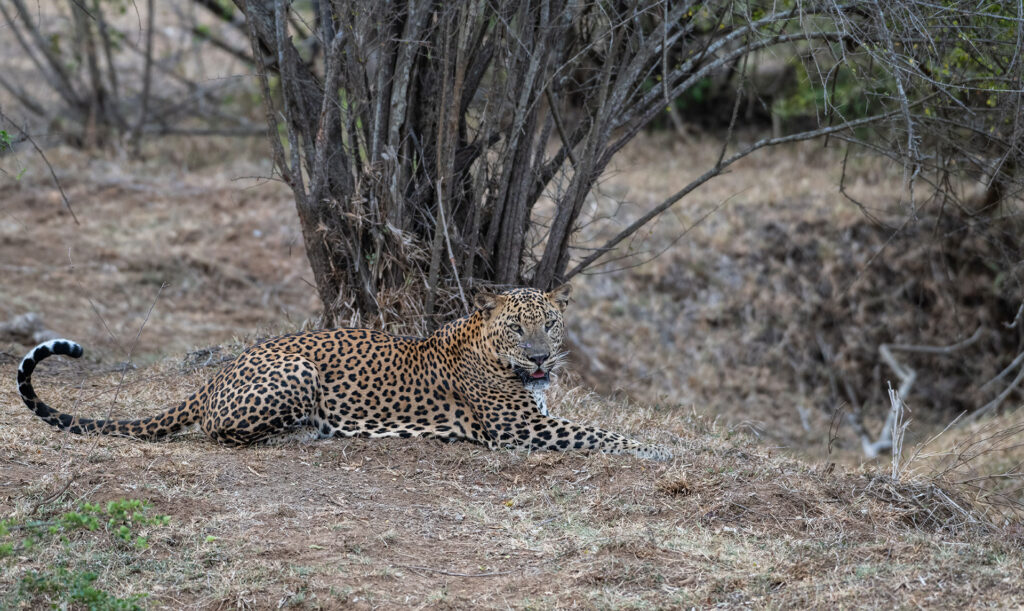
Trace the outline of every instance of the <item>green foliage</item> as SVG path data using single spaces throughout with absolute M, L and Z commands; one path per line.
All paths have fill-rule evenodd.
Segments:
M 3 553 L 3 549 L 9 549 L 11 553 L 31 548 L 51 537 L 60 536 L 66 540 L 68 535 L 80 530 L 97 531 L 103 525 L 105 531 L 114 535 L 123 542 L 132 543 L 141 549 L 147 546 L 146 538 L 140 535 L 132 537 L 137 528 L 143 526 L 162 526 L 169 523 L 169 517 L 165 515 L 147 515 L 149 503 L 135 499 L 123 499 L 109 502 L 104 506 L 91 503 L 82 503 L 77 511 L 67 512 L 51 520 L 30 520 L 22 523 L 0 522 L 0 536 L 5 540 L 3 545 L 10 548 L 0 547 L 0 557 L 7 555 Z
M 125 0 L 104 0 L 104 4 L 118 14 L 126 14 L 129 6 L 129 2 Z
M 150 503 L 136 499 L 120 499 L 103 504 L 83 503 L 76 509 L 43 520 L 0 520 L 0 562 L 11 565 L 17 560 L 37 561 L 47 546 L 57 544 L 63 548 L 59 565 L 41 571 L 29 570 L 21 578 L 16 592 L 11 593 L 16 599 L 0 598 L 0 608 L 19 601 L 38 602 L 35 598 L 41 596 L 61 607 L 80 605 L 90 609 L 139 609 L 138 601 L 146 596 L 141 594 L 121 599 L 95 586 L 98 576 L 89 566 L 91 560 L 76 558 L 71 540 L 79 538 L 82 533 L 93 532 L 111 535 L 116 546 L 129 553 L 148 547 L 148 539 L 138 532 L 142 527 L 156 527 L 168 525 L 170 518 L 165 515 L 149 513 Z
M 229 17 L 234 15 L 235 9 L 234 3 L 230 0 L 216 0 L 216 4 L 217 4 L 222 14 Z
M 920 159 L 967 159 L 997 156 L 1005 160 L 999 165 L 1004 179 L 1012 181 L 1019 153 L 1007 149 L 1016 123 L 1015 101 L 1020 85 L 1020 70 L 1017 56 L 1022 29 L 1015 5 L 1004 3 L 988 3 L 972 7 L 959 2 L 894 4 L 886 14 L 884 32 L 868 37 L 858 45 L 849 45 L 844 59 L 859 81 L 875 89 L 888 108 L 901 110 L 899 121 L 912 121 L 915 136 L 922 137 L 920 146 L 929 148 L 913 154 Z M 893 75 L 899 75 L 903 93 L 899 89 Z M 884 79 L 880 77 L 879 65 L 885 69 Z M 886 131 L 883 137 L 895 135 L 894 131 Z M 909 126 L 898 129 L 909 134 Z
M 107 524 L 108 529 L 116 533 L 119 538 L 126 542 L 132 541 L 132 530 L 133 526 L 154 525 L 165 525 L 169 523 L 169 517 L 165 515 L 147 516 L 146 512 L 149 507 L 148 503 L 136 499 L 112 501 L 107 504 L 106 513 L 109 517 Z M 137 547 L 147 547 L 146 539 L 139 535 L 134 542 Z
M 54 569 L 40 572 L 28 571 L 19 581 L 19 594 L 24 597 L 32 597 L 38 595 L 46 595 L 57 596 L 63 603 L 62 607 L 72 604 L 82 605 L 91 610 L 102 611 L 138 610 L 142 608 L 137 602 L 146 598 L 147 594 L 138 594 L 123 598 L 118 598 L 103 590 L 92 586 L 98 577 L 95 573 L 87 571 L 70 571 L 65 567 L 59 566 Z
M 5 130 L 0 129 L 0 156 L 13 151 L 14 144 L 9 133 Z M 13 177 L 16 180 L 20 180 L 27 170 L 27 167 L 21 167 Z M 4 167 L 0 166 L 0 173 L 10 175 L 5 169 Z M 17 166 L 22 164 L 15 162 Z M 0 546 L 0 551 L 2 551 L 2 546 Z M 2 553 L 0 553 L 0 557 L 2 557 Z
M 676 102 L 678 109 L 682 111 L 703 107 L 710 102 L 710 95 L 712 86 L 712 82 L 710 78 L 705 77 L 696 81 L 694 85 L 687 90 Z
M 846 64 L 836 67 L 833 78 L 825 84 L 817 78 L 809 77 L 803 68 L 797 68 L 798 82 L 789 95 L 777 101 L 773 107 L 773 111 L 785 119 L 822 116 L 828 108 L 829 114 L 835 114 L 847 120 L 870 116 L 884 111 L 888 100 L 892 100 L 892 93 L 896 88 L 892 77 L 876 68 L 868 79 Z

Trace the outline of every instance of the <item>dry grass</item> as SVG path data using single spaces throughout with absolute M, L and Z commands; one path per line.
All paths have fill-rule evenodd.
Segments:
M 887 412 L 886 381 L 901 382 L 877 351 L 882 343 L 948 346 L 982 331 L 981 340 L 950 354 L 898 353 L 902 364 L 917 371 L 917 382 L 905 399 L 913 409 L 908 439 L 912 444 L 929 438 L 962 411 L 983 405 L 1005 386 L 984 387 L 1024 346 L 1020 329 L 1006 329 L 1020 305 L 1019 222 L 1011 209 L 1001 216 L 967 218 L 919 201 L 915 208 L 908 203 L 900 169 L 867 158 L 853 158 L 848 165 L 848 191 L 885 225 L 875 223 L 837 191 L 843 152 L 807 143 L 744 160 L 727 176 L 700 189 L 633 242 L 634 257 L 610 264 L 620 273 L 587 275 L 579 279 L 575 316 L 570 327 L 579 370 L 604 392 L 618 391 L 641 402 L 703 407 L 735 423 L 746 422 L 771 442 L 824 456 L 826 450 L 861 458 L 859 438 L 846 426 L 830 433 L 833 412 L 863 410 L 866 428 L 876 435 Z M 685 146 L 659 135 L 630 150 L 604 182 L 592 215 L 614 214 L 615 223 L 626 224 L 643 208 L 711 165 L 721 146 L 709 136 Z M 584 232 L 584 245 L 596 246 L 608 232 L 595 223 Z M 1003 406 L 1019 406 L 1022 394 L 1019 388 Z
M 125 549 L 92 534 L 74 536 L 69 545 L 49 544 L 5 569 L 2 588 L 12 592 L 27 570 L 40 570 L 60 559 L 99 572 L 101 587 L 120 596 L 144 592 L 153 607 L 194 608 L 308 606 L 584 607 L 771 606 L 1010 605 L 1024 601 L 1015 569 L 1024 560 L 1019 545 L 951 492 L 920 481 L 899 482 L 839 468 L 818 468 L 759 446 L 754 439 L 704 416 L 607 401 L 576 388 L 557 391 L 559 415 L 604 425 L 671 446 L 678 456 L 671 464 L 654 464 L 629 458 L 579 454 L 491 452 L 470 444 L 427 441 L 332 440 L 304 445 L 234 449 L 217 446 L 192 433 L 163 444 L 73 437 L 54 432 L 20 406 L 10 385 L 0 390 L 0 458 L 5 476 L 0 488 L 0 513 L 20 520 L 44 499 L 35 516 L 44 517 L 71 509 L 79 499 L 143 498 L 172 519 L 169 526 L 150 528 L 148 550 Z M 130 375 L 116 411 L 119 416 L 144 415 L 193 389 L 213 369 L 183 370 L 179 359 L 170 359 Z M 96 388 L 117 387 L 118 373 L 76 373 L 64 363 L 47 363 L 37 373 L 37 388 L 56 403 L 77 405 Z M 22 599 L 22 603 L 46 604 L 47 594 Z M 971 517 L 948 511 L 953 498 Z M 13 377 L 13 365 L 5 365 L 0 375 Z
M 964 445 L 969 435 L 986 436 L 981 424 L 948 433 L 925 448 L 898 482 L 836 456 L 800 460 L 776 443 L 826 446 L 828 423 L 814 402 L 818 388 L 793 388 L 763 358 L 759 311 L 735 310 L 758 253 L 737 254 L 768 218 L 856 222 L 859 212 L 849 207 L 819 205 L 831 178 L 816 150 L 796 147 L 767 161 L 741 164 L 724 185 L 698 195 L 695 206 L 656 226 L 647 244 L 662 247 L 706 209 L 739 192 L 729 204 L 681 242 L 669 257 L 615 276 L 581 278 L 570 318 L 578 378 L 565 377 L 553 403 L 554 413 L 671 446 L 678 457 L 667 465 L 601 455 L 492 452 L 462 442 L 342 440 L 244 449 L 221 448 L 193 433 L 164 444 L 64 436 L 42 424 L 18 402 L 12 379 L 25 345 L 0 337 L 0 512 L 17 521 L 55 516 L 85 501 L 144 498 L 172 519 L 169 526 L 148 528 L 149 549 L 126 548 L 102 533 L 75 533 L 66 545 L 54 540 L 6 565 L 0 579 L 1 605 L 45 606 L 55 594 L 17 594 L 23 574 L 61 560 L 98 573 L 97 586 L 121 596 L 147 592 L 152 607 L 203 608 L 292 606 L 616 608 L 714 606 L 1015 606 L 1023 603 L 1020 533 L 1012 514 L 994 514 L 966 480 L 979 463 L 998 456 L 1004 472 L 1014 467 L 1014 438 L 968 461 L 956 459 L 992 446 Z M 88 354 L 80 363 L 51 359 L 37 370 L 37 390 L 55 405 L 87 414 L 144 415 L 181 399 L 255 336 L 298 327 L 315 312 L 294 211 L 282 186 L 232 182 L 230 178 L 268 173 L 219 143 L 182 143 L 177 149 L 153 147 L 146 167 L 61 150 L 53 155 L 84 224 L 73 226 L 44 175 L 31 169 L 0 205 L 1 319 L 35 310 L 49 328 L 83 342 Z M 664 141 L 643 139 L 604 188 L 638 200 L 663 192 L 712 151 L 705 142 L 664 155 Z M 859 188 L 883 197 L 897 193 L 882 171 L 865 163 Z M 157 303 L 131 358 L 144 365 L 121 378 L 121 366 L 154 298 Z M 658 285 L 661 278 L 691 282 L 685 293 Z M 607 398 L 587 392 L 597 381 L 618 392 Z M 1014 492 L 1019 478 L 987 480 Z M 810 431 L 800 425 L 799 405 L 807 410 Z
M 914 475 L 933 481 L 940 481 L 958 490 L 973 505 L 984 509 L 994 523 L 1009 526 L 1019 524 L 1024 513 L 1024 474 L 1021 454 L 1024 435 L 1024 421 L 1018 411 L 1013 411 L 959 427 L 954 427 L 915 449 L 912 454 Z
M 169 138 L 149 147 L 147 162 L 129 164 L 60 147 L 49 153 L 82 224 L 73 224 L 40 161 L 25 156 L 28 172 L 19 182 L 11 181 L 0 205 L 0 263 L 6 289 L 0 297 L 0 321 L 28 312 L 39 313 L 46 327 L 89 346 L 93 357 L 125 359 L 150 307 L 154 306 L 132 360 L 142 362 L 223 342 L 235 336 L 246 337 L 292 329 L 314 314 L 317 307 L 297 221 L 286 186 L 258 179 L 270 174 L 269 163 L 246 161 L 260 158 L 262 147 L 244 147 L 247 141 L 190 140 Z M 0 343 L 0 350 L 19 356 L 20 346 Z

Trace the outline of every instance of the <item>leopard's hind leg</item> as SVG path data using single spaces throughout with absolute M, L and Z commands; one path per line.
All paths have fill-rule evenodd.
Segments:
M 244 445 L 291 437 L 303 427 L 308 426 L 310 417 L 321 404 L 323 393 L 320 372 L 313 362 L 302 356 L 286 352 L 265 350 L 242 355 L 226 369 L 211 397 L 209 409 L 205 410 L 201 423 L 203 430 L 214 440 L 229 444 Z

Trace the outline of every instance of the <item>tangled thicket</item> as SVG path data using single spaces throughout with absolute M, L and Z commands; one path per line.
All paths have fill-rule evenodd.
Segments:
M 617 256 L 623 242 L 695 189 L 756 150 L 791 141 L 832 135 L 873 148 L 904 163 L 908 178 L 938 185 L 965 163 L 989 175 L 993 202 L 1005 196 L 1017 175 L 1016 120 L 1012 109 L 1020 107 L 1020 17 L 1000 9 L 947 8 L 926 2 L 803 2 L 790 6 L 758 1 L 704 3 L 643 0 L 610 4 L 554 0 L 454 4 L 421 0 L 399 5 L 325 1 L 308 10 L 292 3 L 234 1 L 244 12 L 261 79 L 277 169 L 295 194 L 306 246 L 328 321 L 367 314 L 387 320 L 434 318 L 442 295 L 462 295 L 473 283 L 526 284 L 549 289 L 608 256 Z M 729 135 L 743 104 L 783 112 L 785 92 L 764 90 L 758 67 L 771 56 L 788 57 L 804 83 L 803 111 L 814 120 L 810 128 L 727 150 L 700 177 L 671 194 L 601 244 L 584 246 L 575 240 L 592 189 L 617 151 L 661 115 L 679 111 L 677 101 L 716 82 L 734 90 Z M 535 205 L 550 198 L 553 208 Z M 279 88 L 267 75 L 279 75 Z
M 1020 382 L 1024 337 L 1020 316 L 1024 278 L 1024 231 L 1019 218 L 972 219 L 946 214 L 923 215 L 896 226 L 873 222 L 861 216 L 839 222 L 797 212 L 744 230 L 742 239 L 720 247 L 728 267 L 707 270 L 702 263 L 671 255 L 653 284 L 658 291 L 677 303 L 691 303 L 705 285 L 720 286 L 720 305 L 701 309 L 712 327 L 744 328 L 743 344 L 725 346 L 722 361 L 749 372 L 716 389 L 734 402 L 759 391 L 778 398 L 792 396 L 794 389 L 826 413 L 841 412 L 876 430 L 879 419 L 885 420 L 887 381 L 896 388 L 902 380 L 880 353 L 880 346 L 941 348 L 964 342 L 964 347 L 947 351 L 892 350 L 899 365 L 916 373 L 916 382 L 905 399 L 919 417 L 929 413 L 945 422 L 963 410 L 971 412 L 999 398 L 1008 407 L 1024 395 Z M 779 407 L 795 419 L 792 407 Z
M 790 229 L 770 225 L 766 233 L 761 273 L 777 279 L 772 291 L 758 286 L 749 296 L 767 317 L 765 343 L 775 346 L 779 366 L 828 394 L 823 403 L 838 407 L 847 402 L 856 411 L 866 404 L 883 405 L 886 379 L 898 383 L 897 374 L 880 358 L 879 347 L 888 344 L 942 347 L 966 340 L 981 328 L 982 336 L 968 347 L 945 354 L 905 352 L 895 354 L 901 363 L 921 372 L 921 383 L 914 385 L 913 404 L 955 412 L 976 408 L 992 397 L 980 389 L 1008 364 L 1006 357 L 1024 350 L 1024 333 L 1019 327 L 1008 328 L 1021 304 L 1019 287 L 1024 286 L 1021 234 L 1006 231 L 1019 226 L 1018 220 L 1006 220 L 996 229 L 986 222 L 975 223 L 945 214 L 921 219 L 901 227 L 879 226 L 864 220 L 841 228 L 829 227 L 822 222 L 802 223 Z

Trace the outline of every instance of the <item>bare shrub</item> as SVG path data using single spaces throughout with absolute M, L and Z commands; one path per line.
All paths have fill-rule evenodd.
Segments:
M 738 69 L 740 60 L 757 51 L 799 43 L 842 44 L 849 35 L 830 27 L 802 27 L 804 23 L 826 23 L 830 6 L 819 5 L 780 10 L 729 3 L 707 5 L 662 2 L 596 3 L 415 3 L 404 5 L 321 2 L 318 14 L 303 14 L 287 2 L 239 2 L 248 18 L 254 51 L 271 50 L 259 65 L 277 168 L 295 194 L 310 259 L 328 322 L 370 314 L 389 322 L 433 316 L 439 298 L 450 296 L 475 283 L 526 284 L 546 289 L 587 269 L 698 186 L 755 150 L 780 143 L 846 131 L 888 115 L 854 118 L 724 151 L 714 166 L 598 247 L 582 250 L 574 242 L 574 233 L 586 219 L 584 203 L 613 156 L 676 98 L 706 79 Z M 307 61 L 291 23 L 295 14 L 301 23 L 315 23 L 316 48 L 323 49 L 323 61 Z M 269 70 L 281 76 L 280 96 L 270 87 Z
M 476 283 L 548 288 L 621 253 L 638 230 L 739 159 L 759 149 L 794 140 L 832 136 L 868 147 L 905 163 L 909 185 L 925 180 L 940 188 L 971 158 L 1001 186 L 1016 178 L 1015 127 L 1003 124 L 1013 113 L 1020 76 L 1014 55 L 1020 23 L 1013 15 L 943 9 L 925 2 L 878 4 L 800 3 L 788 9 L 769 3 L 628 2 L 614 5 L 587 2 L 358 4 L 339 0 L 315 4 L 317 12 L 302 12 L 288 2 L 237 2 L 246 14 L 261 76 L 277 170 L 294 191 L 326 322 L 357 320 L 362 314 L 429 327 L 432 315 L 461 308 L 455 297 Z M 766 89 L 757 83 L 773 53 L 790 55 L 809 88 L 815 127 L 745 145 L 729 140 L 712 168 L 600 244 L 583 248 L 573 238 L 584 222 L 609 223 L 614 219 L 587 217 L 585 204 L 611 157 L 680 96 L 709 81 L 729 82 L 752 93 L 734 96 L 731 122 Z M 278 92 L 267 75 L 273 71 L 281 78 Z M 964 58 L 964 44 L 973 45 L 975 55 Z
M 0 88 L 11 101 L 0 110 L 24 131 L 80 146 L 117 146 L 128 143 L 137 153 L 140 140 L 147 135 L 176 133 L 195 134 L 253 135 L 257 132 L 236 108 L 228 109 L 228 98 L 245 90 L 236 79 L 206 79 L 207 63 L 219 62 L 232 47 L 217 32 L 217 25 L 227 17 L 187 9 L 187 4 L 101 2 L 97 0 L 38 3 L 13 0 L 0 4 L 0 40 L 6 52 L 0 62 Z M 244 41 L 243 35 L 235 30 L 233 37 Z

